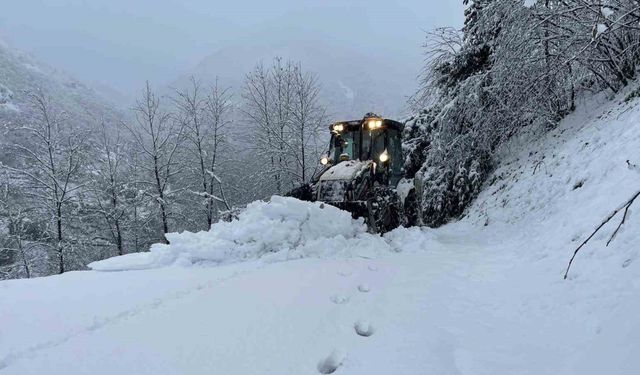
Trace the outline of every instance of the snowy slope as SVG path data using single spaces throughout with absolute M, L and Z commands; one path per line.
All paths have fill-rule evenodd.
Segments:
M 41 90 L 45 92 L 60 109 L 69 113 L 71 121 L 75 121 L 77 125 L 86 127 L 88 121 L 94 121 L 89 113 L 111 116 L 116 116 L 117 109 L 99 92 L 61 71 L 44 64 L 28 54 L 13 48 L 0 40 L 0 123 L 19 121 L 20 113 L 28 110 L 27 93 Z
M 640 283 L 638 206 L 634 208 L 622 230 L 608 248 L 604 245 L 618 221 L 608 224 L 578 256 L 567 281 L 561 278 L 573 249 L 599 224 L 603 217 L 640 188 L 640 173 L 627 167 L 626 159 L 640 165 L 640 107 L 637 102 L 623 102 L 624 94 L 611 101 L 598 97 L 587 100 L 555 130 L 545 134 L 524 134 L 507 147 L 493 183 L 489 184 L 462 220 L 436 230 L 398 229 L 381 238 L 362 233 L 359 222 L 346 221 L 337 213 L 322 217 L 328 209 L 275 198 L 275 209 L 256 204 L 250 216 L 268 233 L 281 221 L 290 227 L 285 253 L 272 243 L 263 252 L 249 252 L 248 261 L 214 267 L 203 254 L 219 254 L 216 245 L 186 247 L 196 239 L 220 239 L 221 233 L 175 235 L 176 242 L 162 251 L 186 255 L 187 262 L 169 262 L 172 266 L 117 272 L 73 272 L 58 277 L 0 282 L 0 374 L 126 374 L 323 374 L 636 374 L 640 369 L 640 320 L 638 316 Z M 291 224 L 333 220 L 334 215 L 342 227 L 339 242 L 329 234 L 311 239 L 300 234 L 306 229 Z M 136 268 L 137 262 L 115 258 L 110 269 Z M 252 242 L 241 236 L 231 239 L 238 250 Z M 295 252 L 309 241 L 315 241 L 314 252 Z M 240 220 L 225 229 L 242 231 L 248 222 Z M 257 244 L 269 243 L 263 232 L 252 239 Z M 278 219 L 269 213 L 277 211 L 284 215 Z M 364 242 L 368 251 L 358 247 Z
M 28 54 L 13 48 L 0 40 L 0 162 L 9 165 L 15 165 L 16 161 L 15 149 L 10 146 L 16 143 L 29 144 L 29 139 L 25 139 L 24 132 L 13 131 L 7 130 L 23 122 L 28 118 L 33 107 L 28 94 L 41 91 L 51 100 L 51 110 L 55 113 L 65 112 L 70 124 L 80 129 L 89 129 L 98 122 L 97 118 L 103 117 L 108 121 L 120 121 L 123 117 L 123 113 L 99 92 L 77 80 L 63 72 L 42 63 Z

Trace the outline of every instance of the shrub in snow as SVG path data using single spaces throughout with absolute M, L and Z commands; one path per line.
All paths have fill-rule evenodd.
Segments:
M 214 223 L 209 231 L 174 233 L 166 235 L 171 244 L 154 244 L 148 253 L 129 254 L 91 263 L 90 268 L 103 271 L 152 268 L 173 265 L 188 265 L 204 262 L 224 263 L 261 258 L 270 261 L 293 259 L 309 256 L 330 256 L 345 250 L 357 255 L 382 249 L 388 251 L 388 246 L 382 238 L 366 233 L 366 227 L 361 219 L 357 220 L 352 219 L 350 214 L 328 205 L 305 202 L 292 198 L 273 196 L 270 202 L 257 201 L 252 203 L 234 221 Z
M 472 145 L 459 147 L 445 148 L 436 146 L 446 137 L 452 137 L 438 128 L 438 119 L 434 118 L 432 112 L 425 112 L 407 122 L 405 137 L 405 149 L 409 151 L 405 166 L 408 176 L 420 178 L 422 186 L 422 211 L 424 224 L 433 227 L 446 223 L 450 218 L 459 216 L 480 191 L 483 183 L 491 167 L 490 158 L 487 152 Z M 470 143 L 473 137 L 469 134 L 456 136 L 461 146 L 466 142 Z

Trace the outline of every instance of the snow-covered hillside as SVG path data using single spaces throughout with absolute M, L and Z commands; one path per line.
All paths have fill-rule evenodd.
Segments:
M 26 93 L 38 90 L 42 90 L 48 95 L 52 97 L 54 103 L 70 114 L 70 118 L 81 124 L 90 119 L 89 113 L 109 115 L 116 110 L 103 95 L 65 73 L 40 62 L 28 54 L 16 49 L 11 48 L 8 44 L 0 41 L 0 121 L 14 121 L 19 112 L 25 109 L 27 101 Z
M 61 276 L 0 282 L 0 373 L 5 374 L 200 374 L 204 373 L 243 374 L 633 374 L 640 370 L 640 321 L 638 317 L 640 284 L 640 219 L 635 206 L 611 246 L 604 246 L 621 217 L 606 225 L 578 255 L 566 281 L 562 276 L 572 252 L 595 228 L 607 214 L 640 189 L 640 173 L 628 165 L 640 164 L 640 105 L 623 94 L 612 100 L 598 97 L 587 100 L 556 129 L 544 134 L 524 134 L 504 150 L 503 162 L 464 219 L 437 229 L 397 229 L 382 238 L 365 233 L 361 223 L 330 207 L 277 198 L 270 204 L 254 203 L 237 222 L 215 225 L 210 233 L 173 235 L 172 245 L 155 247 L 153 252 L 95 263 L 93 268 L 120 272 L 71 272 Z

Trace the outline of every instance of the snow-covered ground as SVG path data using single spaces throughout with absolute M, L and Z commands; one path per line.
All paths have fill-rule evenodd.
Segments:
M 608 213 L 640 189 L 640 174 L 626 163 L 640 165 L 640 107 L 619 97 L 612 102 L 599 97 L 587 100 L 555 130 L 545 134 L 524 134 L 506 149 L 503 164 L 463 220 L 438 229 L 398 229 L 381 238 L 364 233 L 363 225 L 331 207 L 276 198 L 272 204 L 254 203 L 238 222 L 216 226 L 208 233 L 173 235 L 171 246 L 156 246 L 151 253 L 104 261 L 91 265 L 96 270 L 129 270 L 117 272 L 86 271 L 30 280 L 0 282 L 0 374 L 297 374 L 634 374 L 640 372 L 640 299 L 640 232 L 639 201 L 610 247 L 604 246 L 619 220 L 617 216 L 578 255 L 567 280 L 562 277 L 570 255 Z

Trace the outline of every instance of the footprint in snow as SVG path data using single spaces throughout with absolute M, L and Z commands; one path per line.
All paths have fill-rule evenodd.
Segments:
M 345 304 L 349 302 L 350 298 L 349 296 L 341 295 L 335 294 L 337 295 L 332 295 L 330 298 L 331 301 L 336 304 Z
M 351 276 L 353 272 L 350 270 L 341 270 L 336 273 L 340 276 L 345 277 Z
M 369 322 L 365 320 L 358 320 L 354 325 L 355 332 L 360 336 L 364 337 L 368 337 L 374 334 L 375 330 L 372 324 Z
M 344 359 L 344 355 L 335 350 L 331 354 L 318 362 L 317 369 L 321 374 L 332 374 L 341 366 Z
M 371 271 L 378 271 L 378 267 L 374 265 L 369 265 L 368 268 Z
M 370 287 L 366 284 L 360 284 L 358 287 L 358 291 L 363 292 L 361 293 L 366 293 L 370 291 Z

